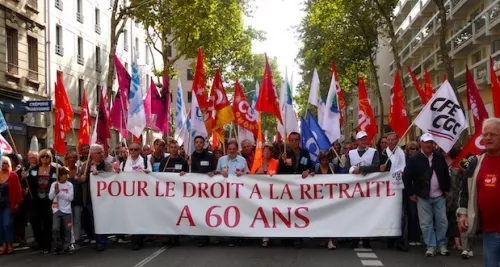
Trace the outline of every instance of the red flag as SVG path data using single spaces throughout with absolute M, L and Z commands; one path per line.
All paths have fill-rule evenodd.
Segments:
M 332 69 L 337 85 L 337 94 L 340 112 L 340 124 L 343 124 L 343 113 L 344 111 L 345 103 L 341 89 L 339 82 L 338 74 L 336 68 L 335 61 L 332 60 Z
M 219 145 L 218 139 L 217 138 L 217 134 L 213 134 L 215 135 L 212 135 L 212 148 L 214 149 L 218 149 Z
M 447 74 L 445 73 L 444 75 L 443 82 L 447 80 Z
M 114 62 L 119 86 L 119 89 L 115 96 L 115 98 L 111 110 L 110 115 L 112 119 L 113 127 L 119 131 L 123 137 L 127 137 L 128 133 L 126 125 L 128 110 L 128 106 L 127 104 L 131 78 L 127 71 L 124 67 L 121 62 L 115 54 L 114 58 Z
M 368 135 L 368 143 L 371 143 L 372 140 L 378 132 L 377 126 L 371 105 L 367 95 L 365 83 L 363 78 L 359 78 L 358 85 L 359 102 L 358 121 L 358 131 L 365 131 Z
M 208 107 L 206 92 L 206 86 L 204 69 L 202 48 L 199 48 L 198 51 L 196 70 L 194 76 L 192 87 L 192 91 L 195 95 L 197 99 L 198 104 L 201 110 L 207 109 Z
M 110 120 L 108 119 L 110 116 L 107 93 L 104 86 L 102 87 L 100 97 L 98 111 L 98 115 L 96 127 L 96 132 L 97 138 L 96 143 L 101 144 L 106 152 L 109 150 L 108 139 L 111 138 L 110 130 L 111 124 Z
M 152 110 L 152 114 L 157 114 L 156 127 L 159 128 L 162 133 L 169 135 L 170 133 L 169 121 L 170 119 L 169 114 L 170 116 L 170 98 L 169 83 L 168 68 L 164 66 L 163 82 L 162 86 L 161 99 L 161 105 L 157 105 L 157 108 Z
M 251 132 L 255 135 L 258 133 L 257 119 L 251 111 L 251 107 L 240 85 L 238 80 L 236 80 L 235 85 L 234 97 L 233 106 L 232 105 L 235 120 L 236 124 L 246 129 Z
M 482 141 L 482 125 L 483 121 L 489 117 L 489 116 L 485 108 L 484 103 L 479 93 L 477 86 L 471 73 L 466 65 L 466 73 L 467 97 L 468 109 L 472 111 L 472 115 L 474 119 L 475 131 L 473 136 L 469 140 L 465 146 L 461 151 L 452 165 L 465 171 L 468 165 L 470 157 L 480 154 L 484 149 L 484 145 Z
M 494 68 L 494 62 L 491 56 L 490 57 L 490 77 L 492 85 L 492 97 L 493 109 L 494 117 L 500 117 L 500 83 L 496 74 L 496 72 Z
M 388 121 L 389 125 L 401 138 L 407 130 L 409 124 L 405 108 L 404 99 L 402 89 L 401 79 L 400 78 L 399 71 L 397 71 L 394 80 L 394 85 L 392 90 L 390 112 L 389 111 Z
M 72 122 L 73 112 L 63 81 L 62 72 L 57 70 L 57 82 L 55 88 L 55 106 L 54 111 L 55 115 L 54 128 L 54 148 L 55 152 L 62 154 L 66 154 L 66 134 L 68 130 L 70 130 Z
M 424 73 L 425 81 L 425 86 L 424 84 L 425 92 L 425 102 L 423 103 L 424 105 L 428 103 L 431 99 L 433 95 L 433 90 L 430 76 L 426 68 Z
M 90 128 L 92 124 L 87 100 L 86 93 L 85 89 L 84 88 L 83 95 L 81 106 L 80 122 L 79 129 L 79 138 L 78 151 L 80 151 L 80 147 L 83 145 L 90 145 Z
M 224 128 L 223 126 L 233 121 L 234 117 L 232 109 L 223 86 L 222 79 L 219 69 L 217 69 L 215 75 L 213 83 L 211 90 L 210 98 L 208 108 L 207 119 L 205 123 L 207 131 L 214 130 L 214 134 L 219 134 L 218 138 L 224 143 L 224 135 L 220 135 L 220 131 L 217 130 Z
M 252 164 L 251 173 L 255 174 L 257 170 L 261 167 L 263 160 L 263 152 L 264 138 L 262 129 L 261 116 L 259 112 L 258 119 L 258 129 L 256 147 L 254 156 L 254 160 Z
M 255 110 L 262 112 L 266 112 L 272 115 L 276 116 L 281 123 L 283 123 L 282 119 L 278 100 L 275 87 L 274 87 L 272 75 L 270 66 L 266 54 L 265 56 L 266 60 L 266 64 L 261 87 L 259 93 L 255 106 Z
M 489 116 L 487 112 L 483 101 L 479 93 L 479 91 L 472 75 L 466 64 L 466 73 L 467 97 L 468 109 L 472 111 L 473 119 L 474 117 L 475 132 L 478 132 L 478 129 L 482 128 L 482 124 L 484 120 L 488 118 Z
M 414 85 L 420 97 L 423 104 L 425 105 L 426 103 L 426 96 L 425 92 L 422 88 L 421 85 L 416 77 L 413 73 L 410 67 L 408 65 L 408 71 L 410 75 Z

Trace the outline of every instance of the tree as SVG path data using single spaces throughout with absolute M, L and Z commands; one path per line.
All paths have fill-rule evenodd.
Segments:
M 454 75 L 454 71 L 451 58 L 449 55 L 449 48 L 446 43 L 448 29 L 447 18 L 449 11 L 445 6 L 445 0 L 434 0 L 434 1 L 438 8 L 439 12 L 440 29 L 439 38 L 439 42 L 440 50 L 439 48 L 440 57 L 443 63 L 447 77 L 448 82 L 450 83 L 456 95 L 457 99 L 461 100 L 458 90 L 456 86 Z M 465 112 L 465 110 L 462 101 L 459 101 L 461 109 Z
M 147 44 L 162 56 L 163 66 L 169 68 L 180 58 L 195 58 L 199 47 L 203 48 L 207 73 L 208 78 L 214 73 L 216 68 L 229 69 L 236 75 L 241 73 L 250 62 L 252 57 L 251 50 L 251 40 L 262 38 L 262 34 L 251 28 L 245 28 L 243 24 L 243 15 L 250 8 L 246 0 L 230 0 L 226 1 L 214 0 L 197 1 L 193 0 L 155 0 L 154 2 L 136 9 L 134 13 L 136 19 L 142 23 L 148 32 Z M 175 51 L 174 55 L 170 55 L 171 46 Z
M 373 72 L 375 89 L 381 109 L 379 127 L 383 127 L 383 105 L 378 84 L 377 70 L 375 60 L 378 44 L 378 31 L 375 25 L 379 25 L 380 18 L 370 1 L 362 0 L 319 0 L 306 2 L 306 16 L 302 21 L 298 31 L 303 44 L 298 56 L 304 80 L 299 87 L 305 90 L 299 90 L 299 94 L 295 99 L 300 108 L 299 113 L 304 114 L 307 103 L 311 78 L 313 69 L 317 67 L 321 85 L 320 91 L 325 97 L 329 88 L 331 76 L 331 61 L 335 59 L 341 86 L 344 91 L 357 90 L 357 78 L 367 72 Z M 347 119 L 343 120 L 347 123 Z

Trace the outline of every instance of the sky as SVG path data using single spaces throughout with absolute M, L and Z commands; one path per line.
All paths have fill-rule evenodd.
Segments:
M 295 27 L 298 26 L 305 13 L 302 9 L 304 0 L 254 0 L 253 7 L 252 17 L 245 17 L 244 24 L 265 32 L 266 40 L 261 42 L 255 40 L 252 44 L 253 53 L 267 53 L 268 57 L 277 57 L 280 71 L 284 77 L 286 69 L 288 69 L 289 78 L 293 72 L 293 87 L 295 88 L 302 79 L 299 75 L 299 66 L 294 62 L 299 50 L 300 44 Z

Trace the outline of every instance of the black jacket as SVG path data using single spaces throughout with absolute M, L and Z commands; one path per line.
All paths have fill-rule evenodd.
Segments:
M 191 172 L 194 173 L 200 173 L 205 174 L 209 172 L 215 172 L 215 171 L 217 167 L 217 162 L 213 154 L 210 153 L 204 150 L 203 152 L 199 153 L 195 151 L 193 153 L 191 159 Z
M 161 160 L 159 167 L 159 172 L 174 172 L 178 173 L 182 171 L 187 172 L 188 172 L 188 165 L 187 163 L 182 157 L 178 156 L 174 158 L 172 158 L 169 156 Z M 177 166 L 175 165 L 180 165 L 180 168 L 176 168 Z
M 451 183 L 449 173 L 448 166 L 443 156 L 435 151 L 433 152 L 432 167 L 430 167 L 428 159 L 422 152 L 410 158 L 406 167 L 403 180 L 409 196 L 416 195 L 421 198 L 428 199 L 430 194 L 432 171 L 436 172 L 440 188 L 443 194 L 449 192 Z
M 40 205 L 49 205 L 53 202 L 48 197 L 51 185 L 53 182 L 57 181 L 56 172 L 56 168 L 50 165 L 49 175 L 49 179 L 48 184 L 39 184 L 38 177 L 39 170 L 39 166 L 31 168 L 27 171 L 28 175 L 27 179 L 29 187 L 31 194 L 30 198 L 33 197 L 31 200 L 32 208 L 36 209 Z M 40 192 L 43 191 L 46 198 L 40 198 Z
M 312 172 L 314 171 L 312 162 L 308 151 L 303 149 L 300 149 L 300 151 L 299 162 L 297 162 L 295 154 L 292 150 L 288 150 L 287 154 L 287 158 L 291 159 L 292 163 L 292 166 L 288 166 L 280 157 L 279 160 L 278 171 L 277 169 L 278 174 L 300 174 L 304 171 L 308 170 Z

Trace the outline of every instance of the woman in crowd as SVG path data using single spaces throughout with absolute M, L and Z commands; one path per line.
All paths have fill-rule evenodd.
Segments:
M 451 186 L 447 200 L 448 233 L 449 242 L 453 242 L 453 247 L 457 250 L 462 250 L 461 258 L 468 259 L 474 256 L 471 248 L 472 242 L 472 238 L 468 238 L 465 234 L 459 232 L 457 221 L 456 212 L 458 208 L 459 196 L 463 181 L 463 179 L 466 179 L 464 173 L 459 169 L 452 166 L 454 161 L 460 152 L 460 148 L 454 147 L 447 153 L 440 149 L 448 165 L 451 182 Z
M 25 202 L 28 202 L 24 199 L 29 197 L 28 192 L 26 189 L 28 185 L 26 180 L 22 179 L 22 172 L 23 168 L 21 164 L 22 158 L 16 154 L 12 153 L 5 156 L 10 159 L 11 165 L 13 170 L 18 176 L 23 194 L 23 203 L 19 207 L 17 211 L 14 216 L 15 243 L 19 243 L 20 247 L 26 245 L 25 231 L 26 227 L 27 218 L 26 217 L 26 210 L 25 206 L 26 206 Z
M 406 208 L 408 219 L 408 239 L 409 245 L 413 247 L 423 245 L 420 241 L 421 231 L 418 216 L 417 206 L 415 202 L 411 201 L 406 201 Z M 413 141 L 406 144 L 405 150 L 407 157 L 407 163 L 409 158 L 414 156 L 421 152 L 418 143 Z
M 1 157 L 0 182 L 0 243 L 2 246 L 0 249 L 0 255 L 7 254 L 11 254 L 15 251 L 13 249 L 14 235 L 14 215 L 23 201 L 21 186 L 19 180 L 18 175 L 12 171 L 12 167 L 10 159 L 4 156 L 5 157 Z
M 71 244 L 75 245 L 74 244 L 82 241 L 81 238 L 81 230 L 82 228 L 81 219 L 83 200 L 83 190 L 81 181 L 77 177 L 80 170 L 78 169 L 77 165 L 78 157 L 75 151 L 70 151 L 65 156 L 65 165 L 69 170 L 69 177 L 68 181 L 73 185 L 73 201 L 71 202 L 72 206 L 72 214 L 73 218 L 72 225 L 72 237 Z
M 329 152 L 325 151 L 321 151 L 319 154 L 319 161 L 320 162 L 315 165 L 315 171 L 316 175 L 329 174 L 334 174 L 334 168 L 335 170 L 334 164 L 331 160 L 331 156 Z M 332 238 L 331 237 L 328 241 L 327 248 L 331 250 L 337 249 L 336 248 L 336 247 Z
M 30 220 L 32 224 L 35 240 L 43 253 L 48 254 L 51 249 L 52 227 L 52 203 L 49 198 L 49 192 L 51 184 L 56 180 L 56 167 L 51 166 L 52 159 L 52 155 L 50 151 L 46 149 L 40 151 L 39 156 L 39 165 L 36 166 L 23 173 L 23 177 L 27 178 L 29 186 L 33 199 L 29 213 L 32 219 Z
M 262 157 L 262 163 L 260 167 L 256 167 L 255 174 L 268 174 L 271 176 L 275 174 L 276 174 L 278 166 L 278 160 L 277 160 L 272 157 L 273 155 L 273 146 L 269 145 L 270 144 L 265 144 L 263 148 Z M 269 245 L 269 238 L 265 237 L 267 238 L 263 238 L 261 246 L 264 247 L 268 247 Z
M 388 145 L 387 139 L 384 135 L 384 137 L 381 137 L 377 143 L 377 149 L 379 153 L 379 156 L 381 164 L 386 163 L 388 158 L 387 154 L 386 149 Z
M 273 155 L 273 148 L 271 145 L 267 144 L 263 146 L 263 158 L 261 166 L 257 168 L 255 173 L 258 174 L 268 174 L 272 176 L 272 175 L 276 174 L 278 166 L 278 160 L 277 160 L 272 157 Z

